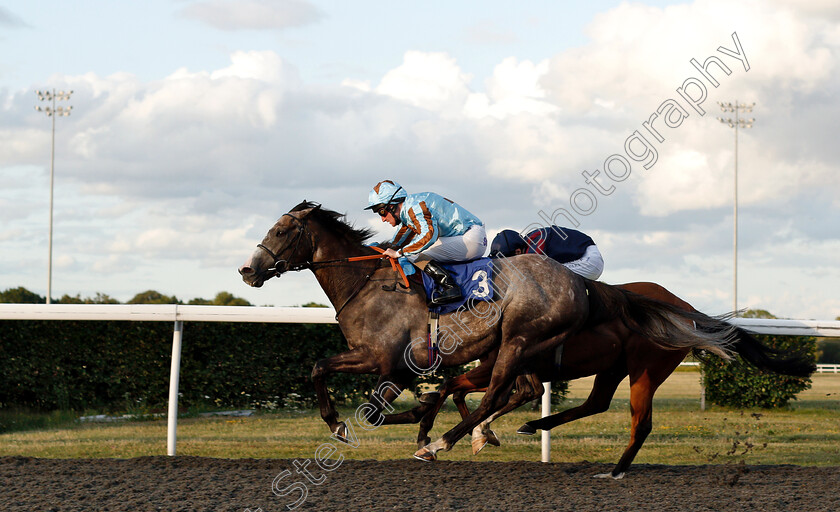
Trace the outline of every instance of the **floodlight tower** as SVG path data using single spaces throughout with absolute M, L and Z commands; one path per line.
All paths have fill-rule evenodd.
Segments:
M 738 243 L 738 134 L 739 128 L 747 129 L 752 127 L 755 120 L 754 118 L 746 119 L 740 119 L 740 112 L 752 112 L 755 105 L 754 101 L 752 104 L 738 103 L 737 100 L 733 103 L 727 103 L 717 102 L 723 112 L 734 112 L 734 119 L 717 117 L 720 122 L 726 124 L 731 128 L 734 128 L 735 137 L 734 170 L 734 212 L 733 221 L 734 225 L 733 252 L 733 311 L 738 312 L 737 291 L 737 263 L 738 259 L 737 255 Z
M 35 90 L 39 100 L 48 102 L 47 106 L 43 107 L 38 104 L 35 108 L 37 111 L 46 113 L 47 116 L 52 118 L 52 131 L 51 154 L 50 177 L 49 227 L 48 248 L 48 276 L 46 300 L 47 305 L 51 303 L 52 259 L 53 231 L 53 205 L 55 138 L 55 119 L 59 116 L 69 116 L 73 106 L 61 107 L 63 106 L 56 107 L 56 101 L 69 100 L 74 91 L 57 91 L 53 89 L 50 91 L 45 91 Z

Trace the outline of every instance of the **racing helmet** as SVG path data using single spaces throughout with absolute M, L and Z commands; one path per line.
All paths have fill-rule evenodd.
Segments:
M 387 206 L 399 202 L 407 197 L 407 193 L 403 187 L 397 183 L 391 180 L 385 180 L 377 183 L 369 193 L 368 206 L 364 209 L 377 209 L 378 207 Z
M 498 233 L 494 238 L 490 247 L 490 258 L 502 256 L 508 257 L 514 255 L 516 249 L 524 249 L 528 246 L 525 241 L 519 233 L 513 230 L 505 229 Z

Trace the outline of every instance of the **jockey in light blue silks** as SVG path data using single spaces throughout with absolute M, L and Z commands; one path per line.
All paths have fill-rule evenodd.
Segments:
M 435 262 L 454 262 L 472 260 L 483 256 L 487 246 L 487 240 L 483 222 L 458 204 L 435 193 L 425 192 L 409 195 L 397 182 L 386 180 L 376 184 L 369 194 L 369 205 L 364 209 L 371 209 L 380 216 L 382 221 L 400 227 L 390 242 L 399 250 L 389 249 L 384 253 L 393 258 L 404 256 L 431 277 L 440 288 L 440 293 L 432 299 L 431 304 L 437 306 L 454 302 L 462 298 L 461 292 L 454 279 Z

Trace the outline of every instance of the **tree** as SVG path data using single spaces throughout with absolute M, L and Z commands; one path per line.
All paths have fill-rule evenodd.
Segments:
M 85 300 L 90 300 L 92 304 L 119 304 L 120 302 L 116 299 L 111 297 L 107 294 L 103 294 L 97 291 L 95 297 L 92 299 L 89 298 Z
M 78 293 L 74 298 L 66 294 L 59 299 L 58 303 L 63 304 L 119 304 L 119 301 L 113 298 L 108 295 L 97 292 L 94 298 L 88 297 L 82 299 Z
M 182 304 L 175 296 L 166 296 L 154 290 L 147 290 L 147 291 L 136 294 L 132 299 L 128 301 L 128 304 Z
M 209 300 L 201 298 L 194 298 L 187 303 L 190 305 L 209 305 L 232 306 L 251 306 L 252 304 L 245 299 L 235 296 L 228 292 L 222 291 L 217 294 L 213 300 Z
M 252 304 L 250 302 L 242 298 L 236 297 L 228 292 L 222 291 L 217 294 L 213 301 L 213 305 L 236 306 L 249 306 Z
M 17 287 L 8 289 L 0 293 L 0 303 L 37 304 L 45 304 L 47 299 L 34 293 L 23 287 Z
M 762 309 L 747 309 L 741 316 L 744 318 L 750 318 L 773 319 L 778 318 L 766 310 Z

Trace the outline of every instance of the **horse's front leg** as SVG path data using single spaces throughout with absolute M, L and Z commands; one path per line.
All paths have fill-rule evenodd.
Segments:
M 451 394 L 463 421 L 470 413 L 465 404 L 464 397 L 466 393 L 485 390 L 490 380 L 493 364 L 495 360 L 495 356 L 488 362 L 482 362 L 478 367 L 474 368 L 463 374 L 447 380 L 438 391 L 439 395 L 433 409 L 425 414 L 420 422 L 420 426 L 418 434 L 418 448 L 422 448 L 432 440 L 427 435 L 434 425 L 435 420 L 447 397 Z
M 519 375 L 516 380 L 514 385 L 515 391 L 506 401 L 502 407 L 494 412 L 485 420 L 473 429 L 473 433 L 472 446 L 474 455 L 479 453 L 487 443 L 496 446 L 500 446 L 500 442 L 497 436 L 490 427 L 490 424 L 498 418 L 528 402 L 540 397 L 544 393 L 544 389 L 539 379 L 535 373 L 530 372 L 523 375 Z
M 379 373 L 379 365 L 370 355 L 367 351 L 356 349 L 317 361 L 311 375 L 315 388 L 322 419 L 326 422 L 332 432 L 341 440 L 346 439 L 346 426 L 343 422 L 339 422 L 334 400 L 329 394 L 326 384 L 326 376 L 335 373 L 370 374 Z
M 450 450 L 455 443 L 494 413 L 502 409 L 509 397 L 519 373 L 516 366 L 523 362 L 523 349 L 531 351 L 534 355 L 547 352 L 566 340 L 575 330 L 568 329 L 559 334 L 540 342 L 529 345 L 525 336 L 511 337 L 509 341 L 500 347 L 497 359 L 493 366 L 490 381 L 484 396 L 479 405 L 470 415 L 436 441 L 418 450 L 414 456 L 419 459 L 430 461 L 436 459 L 436 453 L 441 450 L 446 451 Z

